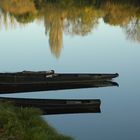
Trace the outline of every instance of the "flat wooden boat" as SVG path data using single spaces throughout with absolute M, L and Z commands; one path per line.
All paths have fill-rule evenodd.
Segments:
M 54 71 L 46 72 L 32 72 L 22 71 L 24 72 L 12 73 L 0 73 L 0 92 L 1 94 L 8 93 L 28 92 L 42 91 L 53 90 L 71 89 L 82 88 L 104 87 L 111 86 L 118 86 L 118 84 L 114 82 L 111 81 L 112 79 L 118 77 L 118 74 L 62 74 L 54 73 Z
M 27 107 L 38 108 L 42 110 L 44 115 L 57 114 L 64 114 L 81 113 L 100 113 L 100 107 L 101 103 L 100 99 L 85 99 L 87 100 L 81 99 L 34 99 L 18 98 L 14 98 L 0 97 L 0 101 L 3 102 L 8 101 L 14 104 L 15 106 L 20 107 Z
M 98 74 L 82 73 L 66 73 L 60 74 L 62 73 L 56 73 L 52 70 L 50 71 L 43 71 L 37 72 L 27 71 L 12 73 L 0 73 L 0 82 L 11 83 L 23 83 L 30 82 L 34 83 L 39 82 L 45 82 L 49 81 L 50 83 L 59 82 L 66 82 L 68 83 L 73 82 L 77 82 L 81 81 L 82 82 L 91 81 L 95 81 L 112 80 L 114 78 L 118 77 L 119 75 L 118 73 L 112 74 Z

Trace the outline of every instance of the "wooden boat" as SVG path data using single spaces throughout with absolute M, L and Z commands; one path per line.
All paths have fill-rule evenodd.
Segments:
M 118 74 L 62 74 L 54 73 L 54 71 L 46 72 L 32 72 L 22 71 L 24 72 L 12 73 L 0 73 L 0 92 L 1 94 L 8 93 L 28 92 L 42 91 L 53 90 L 71 89 L 82 88 L 104 87 L 109 86 L 118 86 L 118 84 L 114 82 L 110 81 L 113 77 L 114 78 L 118 76 Z
M 38 108 L 42 110 L 44 115 L 57 114 L 62 114 L 79 113 L 100 113 L 100 107 L 101 103 L 100 99 L 85 99 L 87 100 L 81 99 L 82 100 L 78 99 L 34 99 L 18 98 L 14 98 L 0 97 L 0 101 L 3 102 L 8 101 L 12 103 L 16 106 L 19 107 L 29 107 Z
M 13 83 L 18 83 L 33 82 L 31 83 L 40 82 L 44 82 L 48 81 L 53 83 L 56 82 L 70 82 L 77 82 L 82 81 L 80 82 L 93 81 L 97 81 L 110 80 L 119 76 L 119 74 L 118 73 L 112 74 L 97 74 L 81 73 L 66 73 L 60 74 L 62 73 L 56 73 L 52 70 L 50 71 L 40 71 L 38 72 L 26 71 L 14 73 L 0 73 L 0 82 Z

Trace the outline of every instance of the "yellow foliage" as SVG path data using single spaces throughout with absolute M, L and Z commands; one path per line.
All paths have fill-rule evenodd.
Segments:
M 33 13 L 37 11 L 36 10 L 33 0 L 3 0 L 1 1 L 0 2 L 0 6 L 1 4 L 0 8 L 1 6 L 3 10 L 13 14 L 16 15 L 21 15 L 27 13 L 31 13 L 29 12 Z
M 140 13 L 140 8 L 138 7 L 134 7 L 130 5 L 123 5 L 118 3 L 116 4 L 109 2 L 107 2 L 102 8 L 103 12 L 104 10 L 105 15 L 104 19 L 106 20 L 104 21 L 112 25 L 119 25 L 123 26 L 128 24 L 130 21 L 133 16 L 134 18 L 139 11 Z

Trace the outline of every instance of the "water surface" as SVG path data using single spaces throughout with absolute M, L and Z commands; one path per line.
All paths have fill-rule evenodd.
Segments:
M 117 3 L 113 1 L 108 2 L 107 0 L 103 1 L 86 2 L 81 0 L 81 3 L 70 0 L 69 4 L 51 2 L 46 4 L 43 0 L 38 2 L 34 1 L 26 0 L 24 5 L 19 1 L 15 8 L 11 6 L 13 1 L 3 0 L 0 4 L 1 13 L 0 14 L 1 19 L 0 20 L 0 71 L 3 72 L 9 71 L 11 72 L 27 70 L 32 70 L 36 71 L 53 69 L 57 72 L 70 72 L 109 73 L 119 73 L 120 77 L 114 80 L 119 83 L 119 87 L 114 87 L 70 90 L 51 91 L 6 95 L 0 95 L 3 96 L 40 98 L 71 99 L 101 99 L 101 113 L 58 115 L 43 116 L 45 120 L 58 130 L 60 133 L 71 136 L 77 140 L 93 139 L 98 140 L 106 139 L 109 140 L 139 139 L 140 135 L 140 112 L 139 108 L 140 104 L 140 90 L 139 86 L 140 80 L 139 76 L 140 68 L 140 12 L 140 8 L 138 1 L 118 1 Z

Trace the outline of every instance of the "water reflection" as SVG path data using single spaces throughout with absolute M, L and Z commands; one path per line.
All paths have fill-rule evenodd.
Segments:
M 54 73 L 53 69 L 52 71 L 41 71 L 37 72 L 31 71 L 27 71 L 12 73 L 0 73 L 0 93 L 4 94 L 5 93 L 10 93 L 29 92 L 41 91 L 58 90 L 70 89 L 89 88 L 97 88 L 101 87 L 118 86 L 118 83 L 112 81 L 112 79 L 117 77 L 120 75 L 116 73 L 114 74 L 99 74 L 77 73 Z
M 140 20 L 136 18 L 133 18 L 132 20 L 124 29 L 128 39 L 129 39 L 140 42 Z
M 71 35 L 77 35 L 84 36 L 91 32 L 93 29 L 97 28 L 98 22 L 101 17 L 106 24 L 114 26 L 120 26 L 124 31 L 124 32 L 129 39 L 140 42 L 140 4 L 138 0 L 110 0 L 72 0 L 48 0 L 50 1 L 42 0 L 24 0 L 24 2 L 21 0 L 4 0 L 0 2 L 0 10 L 1 8 L 0 17 L 0 22 L 1 26 L 9 27 L 7 26 L 15 26 L 19 24 L 21 25 L 25 25 L 36 20 L 44 22 L 45 30 L 45 34 L 49 34 L 49 41 L 51 52 L 58 58 L 60 55 L 63 45 L 63 33 Z
M 84 82 L 74 83 L 64 83 L 66 82 L 61 83 L 49 84 L 51 83 L 41 84 L 43 83 L 37 84 L 28 85 L 26 84 L 12 84 L 14 85 L 6 84 L 0 85 L 0 94 L 15 93 L 32 92 L 42 91 L 59 90 L 74 89 L 91 88 L 97 88 L 104 87 L 119 86 L 118 83 L 110 81 L 91 81 L 93 82 L 88 82 L 82 83 Z

